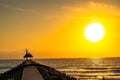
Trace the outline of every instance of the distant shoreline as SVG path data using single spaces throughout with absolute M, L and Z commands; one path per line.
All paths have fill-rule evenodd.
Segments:
M 35 58 L 32 60 L 43 60 L 47 59 L 45 60 L 54 59 L 52 60 L 57 59 L 59 60 L 60 59 L 110 59 L 108 58 L 112 59 L 111 58 L 115 59 L 116 58 L 116 59 L 119 58 L 120 58 L 120 57 L 101 57 L 99 58 Z M 15 58 L 11 58 L 7 59 L 3 58 L 4 59 L 0 59 L 1 60 L 25 60 L 22 58 L 19 59 Z

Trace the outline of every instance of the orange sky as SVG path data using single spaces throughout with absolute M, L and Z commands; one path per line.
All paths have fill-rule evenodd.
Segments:
M 34 2 L 31 0 L 24 0 L 26 1 L 20 0 L 11 0 L 11 2 L 3 0 L 1 0 L 0 3 L 0 11 L 1 9 L 0 18 L 1 16 L 0 23 L 0 58 L 21 58 L 24 54 L 24 49 L 29 48 L 35 58 L 70 58 L 99 57 L 120 57 L 120 51 L 119 47 L 120 40 L 119 31 L 120 21 L 119 16 L 120 18 L 120 11 L 119 0 L 108 0 L 85 0 L 87 1 L 81 0 L 51 0 L 53 1 L 45 0 L 41 0 L 39 1 L 35 0 Z M 84 31 L 87 25 L 93 23 L 96 22 L 100 23 L 104 26 L 105 30 L 105 35 L 104 39 L 99 42 L 95 43 L 93 43 L 85 39 L 84 35 Z

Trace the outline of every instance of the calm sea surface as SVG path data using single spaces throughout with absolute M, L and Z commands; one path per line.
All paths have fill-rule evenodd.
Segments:
M 62 72 L 67 74 L 68 75 L 73 76 L 79 80 L 100 80 L 103 76 L 105 79 L 106 80 L 120 80 L 120 58 L 97 58 L 91 59 L 86 58 L 84 59 L 40 59 L 34 60 L 38 63 L 50 66 Z M 23 61 L 21 60 L 0 60 L 0 73 L 4 72 L 8 70 L 21 63 Z

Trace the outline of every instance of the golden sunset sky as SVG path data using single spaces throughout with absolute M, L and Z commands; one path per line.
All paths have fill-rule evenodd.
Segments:
M 0 0 L 0 59 L 5 58 L 21 58 L 24 54 L 26 48 L 28 48 L 35 58 L 82 58 L 103 57 L 120 57 L 120 0 Z M 89 24 L 97 22 L 103 25 L 105 30 L 105 35 L 103 39 L 101 41 L 94 43 L 87 40 L 84 35 L 85 28 L 89 25 Z

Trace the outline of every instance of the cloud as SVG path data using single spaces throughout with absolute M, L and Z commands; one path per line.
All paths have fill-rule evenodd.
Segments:
M 91 11 L 92 10 L 100 12 L 106 14 L 107 17 L 107 15 L 116 16 L 120 16 L 119 12 L 120 14 L 120 8 L 117 6 L 111 4 L 103 3 L 93 2 L 89 2 L 88 7 Z
M 85 1 L 87 2 L 83 4 L 85 5 L 75 6 L 64 6 L 62 7 L 70 12 L 71 11 L 73 13 L 82 16 L 80 15 L 84 15 L 84 17 L 87 16 L 92 16 L 107 17 L 119 17 L 120 16 L 119 12 L 120 14 L 120 8 L 117 6 L 110 4 L 103 2 L 105 3 L 101 2 L 87 1 Z
M 0 3 L 0 6 L 4 8 L 13 10 L 23 12 L 28 12 L 35 13 L 35 11 L 30 9 L 26 9 L 18 7 L 8 4 Z
M 118 7 L 120 7 L 120 0 L 91 0 L 89 1 L 100 3 L 111 5 Z
M 116 9 L 117 7 L 116 6 L 104 3 L 93 2 L 89 2 L 88 6 L 92 8 L 96 8 L 107 9 Z

